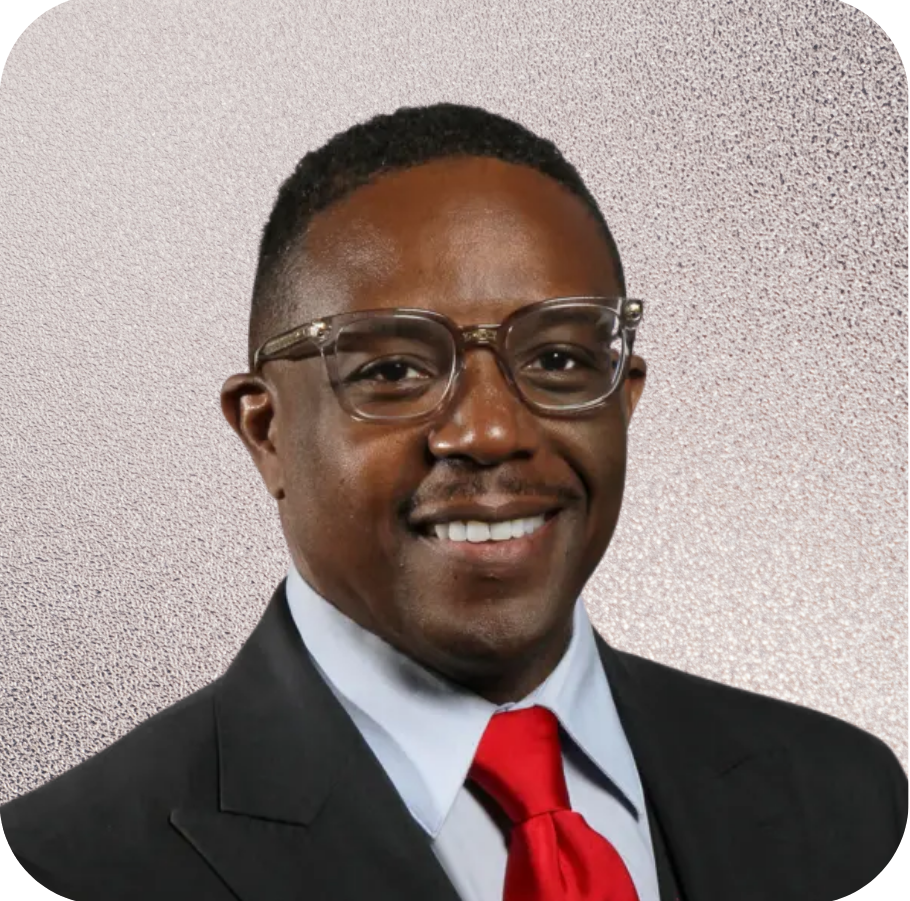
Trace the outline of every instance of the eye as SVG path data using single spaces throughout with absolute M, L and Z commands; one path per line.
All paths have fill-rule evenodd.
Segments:
M 564 348 L 554 347 L 540 352 L 530 362 L 527 368 L 552 372 L 567 372 L 583 368 L 589 368 L 591 362 L 583 358 L 587 355 Z
M 410 379 L 425 379 L 430 377 L 426 371 L 405 360 L 399 359 L 385 359 L 372 362 L 362 367 L 350 376 L 350 381 L 372 381 L 386 383 L 395 383 Z

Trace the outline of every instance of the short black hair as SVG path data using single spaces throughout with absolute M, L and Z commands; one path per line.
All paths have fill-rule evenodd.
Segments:
M 624 274 L 618 250 L 599 206 L 575 168 L 565 158 L 553 142 L 540 137 L 518 123 L 477 107 L 439 102 L 430 106 L 400 108 L 391 114 L 381 114 L 337 134 L 319 148 L 307 153 L 282 185 L 262 235 L 251 307 L 248 350 L 250 366 L 255 349 L 277 329 L 294 326 L 281 320 L 287 312 L 277 290 L 276 275 L 287 252 L 303 237 L 313 216 L 384 173 L 411 168 L 438 159 L 462 156 L 492 157 L 510 163 L 526 165 L 558 181 L 586 203 L 604 231 L 622 289 L 625 294 Z

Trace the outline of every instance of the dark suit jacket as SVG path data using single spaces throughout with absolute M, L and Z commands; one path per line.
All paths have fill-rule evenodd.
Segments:
M 432 847 L 350 719 L 317 672 L 289 615 L 282 581 L 257 628 L 221 679 L 151 718 L 110 747 L 61 776 L 0 808 L 5 837 L 23 866 L 43 885 L 75 901 L 418 901 L 458 901 Z M 863 887 L 885 867 L 900 842 L 907 817 L 908 782 L 894 755 L 881 741 L 850 725 L 817 712 L 701 679 L 610 648 L 598 636 L 597 643 L 622 721 L 684 901 L 835 901 Z M 671 896 L 665 879 L 661 895 Z

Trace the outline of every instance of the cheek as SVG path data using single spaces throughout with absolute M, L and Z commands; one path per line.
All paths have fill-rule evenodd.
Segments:
M 591 446 L 597 450 L 591 455 L 592 467 L 595 473 L 596 493 L 595 501 L 607 510 L 618 512 L 618 506 L 621 502 L 624 487 L 627 461 L 627 437 L 624 423 L 618 414 L 606 422 L 592 437 Z
M 621 493 L 624 482 L 627 450 L 626 429 L 618 407 L 614 404 L 590 420 L 570 421 L 557 425 L 552 432 L 553 443 L 557 453 L 567 462 L 587 489 L 590 503 L 594 505 L 602 503 L 617 492 Z
M 328 415 L 311 420 L 309 427 L 297 429 L 290 466 L 289 494 L 293 494 L 293 506 L 307 522 L 308 539 L 321 545 L 342 540 L 359 543 L 347 550 L 366 558 L 376 549 L 387 557 L 400 537 L 397 514 L 403 503 L 416 488 L 425 474 L 420 468 L 421 457 L 412 436 L 389 432 L 379 426 L 354 422 L 346 417 L 341 422 L 332 410 Z
M 627 448 L 625 427 L 618 408 L 610 407 L 597 418 L 587 421 L 568 423 L 559 430 L 555 437 L 559 453 L 572 469 L 585 488 L 586 500 L 584 531 L 586 535 L 585 542 L 591 554 L 602 554 L 611 537 L 620 513 L 625 481 Z
M 611 430 L 608 440 L 603 441 L 602 450 L 598 458 L 597 490 L 592 495 L 592 503 L 595 514 L 593 524 L 597 533 L 596 544 L 605 549 L 611 539 L 619 518 L 623 499 L 627 460 L 627 448 L 625 427 L 621 427 Z

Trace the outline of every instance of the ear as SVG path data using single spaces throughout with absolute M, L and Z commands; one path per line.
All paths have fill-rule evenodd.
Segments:
M 630 358 L 628 372 L 622 387 L 624 407 L 627 411 L 627 422 L 630 420 L 644 389 L 647 375 L 647 362 L 641 357 L 634 354 Z
M 240 438 L 253 460 L 270 494 L 277 500 L 284 498 L 283 471 L 275 443 L 276 421 L 275 388 L 262 378 L 246 373 L 230 376 L 223 384 L 220 397 L 223 415 Z

